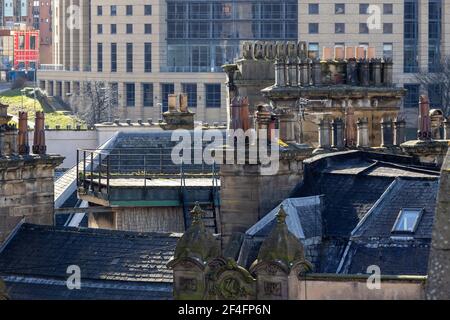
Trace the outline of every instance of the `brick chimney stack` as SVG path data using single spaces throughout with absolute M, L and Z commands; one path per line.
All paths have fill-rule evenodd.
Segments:
M 429 101 L 427 96 L 421 94 L 419 102 L 418 135 L 418 139 L 421 140 L 430 140 L 431 138 L 431 122 L 429 114 L 430 109 L 429 108 Z
M 45 154 L 46 152 L 45 135 L 45 120 L 44 113 L 40 111 L 37 111 L 36 114 L 35 120 L 34 137 L 34 141 L 32 149 L 34 154 Z
M 23 111 L 19 112 L 19 123 L 18 144 L 18 153 L 21 155 L 28 155 L 30 151 L 28 136 L 28 113 L 26 112 L 21 112 Z

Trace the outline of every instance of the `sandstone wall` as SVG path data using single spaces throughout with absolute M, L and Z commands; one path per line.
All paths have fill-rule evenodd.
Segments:
M 62 162 L 63 158 L 59 156 L 29 156 L 25 157 L 18 157 L 0 158 L 0 244 L 19 221 L 24 218 L 25 222 L 51 225 L 54 221 L 54 168 Z

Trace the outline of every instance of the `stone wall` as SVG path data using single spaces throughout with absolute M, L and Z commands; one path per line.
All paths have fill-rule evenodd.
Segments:
M 220 212 L 221 222 L 222 246 L 226 245 L 232 233 L 237 232 L 244 232 L 258 221 L 280 203 L 287 198 L 292 190 L 303 178 L 303 165 L 302 161 L 290 160 L 292 161 L 281 160 L 279 170 L 276 175 L 260 175 L 260 165 L 221 165 L 221 208 Z
M 368 276 L 344 276 L 332 274 L 313 274 L 299 279 L 291 279 L 298 287 L 296 300 L 417 300 L 424 299 L 424 295 L 425 277 L 402 276 L 394 277 L 381 277 L 380 289 L 369 289 L 367 285 L 367 280 Z
M 432 237 L 432 243 L 430 252 L 427 289 L 427 299 L 450 299 L 450 234 L 449 230 L 450 226 L 450 149 L 447 153 L 442 169 L 440 180 L 440 187 Z
M 115 229 L 120 230 L 140 232 L 184 232 L 185 229 L 182 208 L 180 207 L 125 207 L 121 208 L 113 208 L 115 215 Z
M 63 157 L 46 155 L 40 156 L 30 155 L 28 156 L 20 156 L 0 157 L 0 244 L 18 222 L 23 218 L 26 222 L 40 224 L 53 224 L 54 218 L 54 168 L 63 162 Z

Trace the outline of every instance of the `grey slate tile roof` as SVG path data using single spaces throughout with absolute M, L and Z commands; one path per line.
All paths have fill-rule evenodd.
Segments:
M 92 300 L 90 299 L 101 300 L 168 300 L 172 299 L 172 285 L 167 283 L 158 284 L 154 283 L 150 286 L 148 284 L 124 283 L 117 284 L 104 281 L 82 281 L 80 290 L 68 290 L 65 281 L 60 280 L 11 276 L 7 276 L 5 280 L 8 295 L 11 299 L 18 300 L 32 300 L 36 299 L 43 300 Z
M 356 151 L 347 151 L 316 156 L 304 161 L 304 179 L 291 193 L 290 198 L 322 196 L 323 206 L 320 214 L 323 225 L 321 242 L 317 242 L 317 238 L 310 234 L 305 237 L 304 245 L 311 257 L 317 259 L 313 263 L 315 267 L 314 272 L 331 273 L 367 273 L 367 267 L 372 264 L 379 265 L 383 274 L 389 275 L 406 274 L 426 274 L 427 269 L 429 246 L 438 190 L 439 172 L 438 168 L 418 163 L 411 157 Z M 391 238 L 391 230 L 402 207 L 419 207 L 425 210 L 413 239 Z M 252 262 L 256 257 L 260 244 L 270 228 L 268 224 L 255 233 L 253 238 L 246 238 L 243 243 L 239 260 L 245 265 Z M 302 221 L 302 227 L 314 223 Z M 248 230 L 253 230 L 261 221 Z
M 367 267 L 371 265 L 379 265 L 382 274 L 393 275 L 401 274 L 422 275 L 427 275 L 428 257 L 439 183 L 438 179 L 416 178 L 397 178 L 390 188 L 386 192 L 377 204 L 354 231 L 349 244 L 348 251 L 342 260 L 341 273 L 366 273 Z M 409 207 L 424 209 L 415 232 L 401 236 L 390 233 L 401 209 Z
M 428 267 L 428 259 L 431 241 L 427 240 L 422 240 L 416 241 L 391 241 L 384 243 L 376 242 L 351 242 L 341 273 L 352 274 L 366 274 L 368 266 L 375 265 L 379 266 L 382 275 L 426 275 Z
M 323 214 L 324 228 L 324 235 L 334 237 L 349 237 L 351 232 L 397 176 L 416 178 L 439 178 L 439 172 L 436 168 L 420 167 L 411 157 L 397 156 L 357 151 L 350 151 L 317 156 L 305 161 L 305 181 L 295 190 L 291 196 L 296 197 L 303 197 L 323 194 L 325 206 Z
M 111 230 L 87 229 L 23 224 L 12 239 L 7 244 L 0 253 L 0 274 L 8 276 L 19 276 L 27 278 L 62 279 L 67 279 L 66 269 L 70 265 L 80 266 L 82 281 L 125 283 L 126 282 L 145 285 L 149 288 L 155 285 L 165 284 L 171 287 L 172 279 L 172 271 L 165 266 L 173 255 L 176 244 L 180 234 L 158 233 L 139 233 Z M 15 284 L 19 290 L 21 285 Z

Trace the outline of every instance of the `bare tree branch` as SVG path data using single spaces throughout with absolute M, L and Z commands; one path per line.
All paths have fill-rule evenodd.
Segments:
M 450 114 L 450 56 L 448 56 L 443 58 L 441 62 L 437 68 L 438 72 L 433 73 L 422 71 L 418 73 L 415 77 L 418 82 L 427 89 L 434 86 L 438 86 L 440 92 L 441 102 L 441 108 L 445 116 L 448 117 Z
M 102 82 L 98 81 L 89 81 L 81 84 L 79 92 L 75 92 L 71 99 L 72 108 L 78 116 L 85 121 L 87 125 L 92 125 L 104 122 L 110 122 L 118 113 L 116 93 L 110 85 L 106 85 Z

